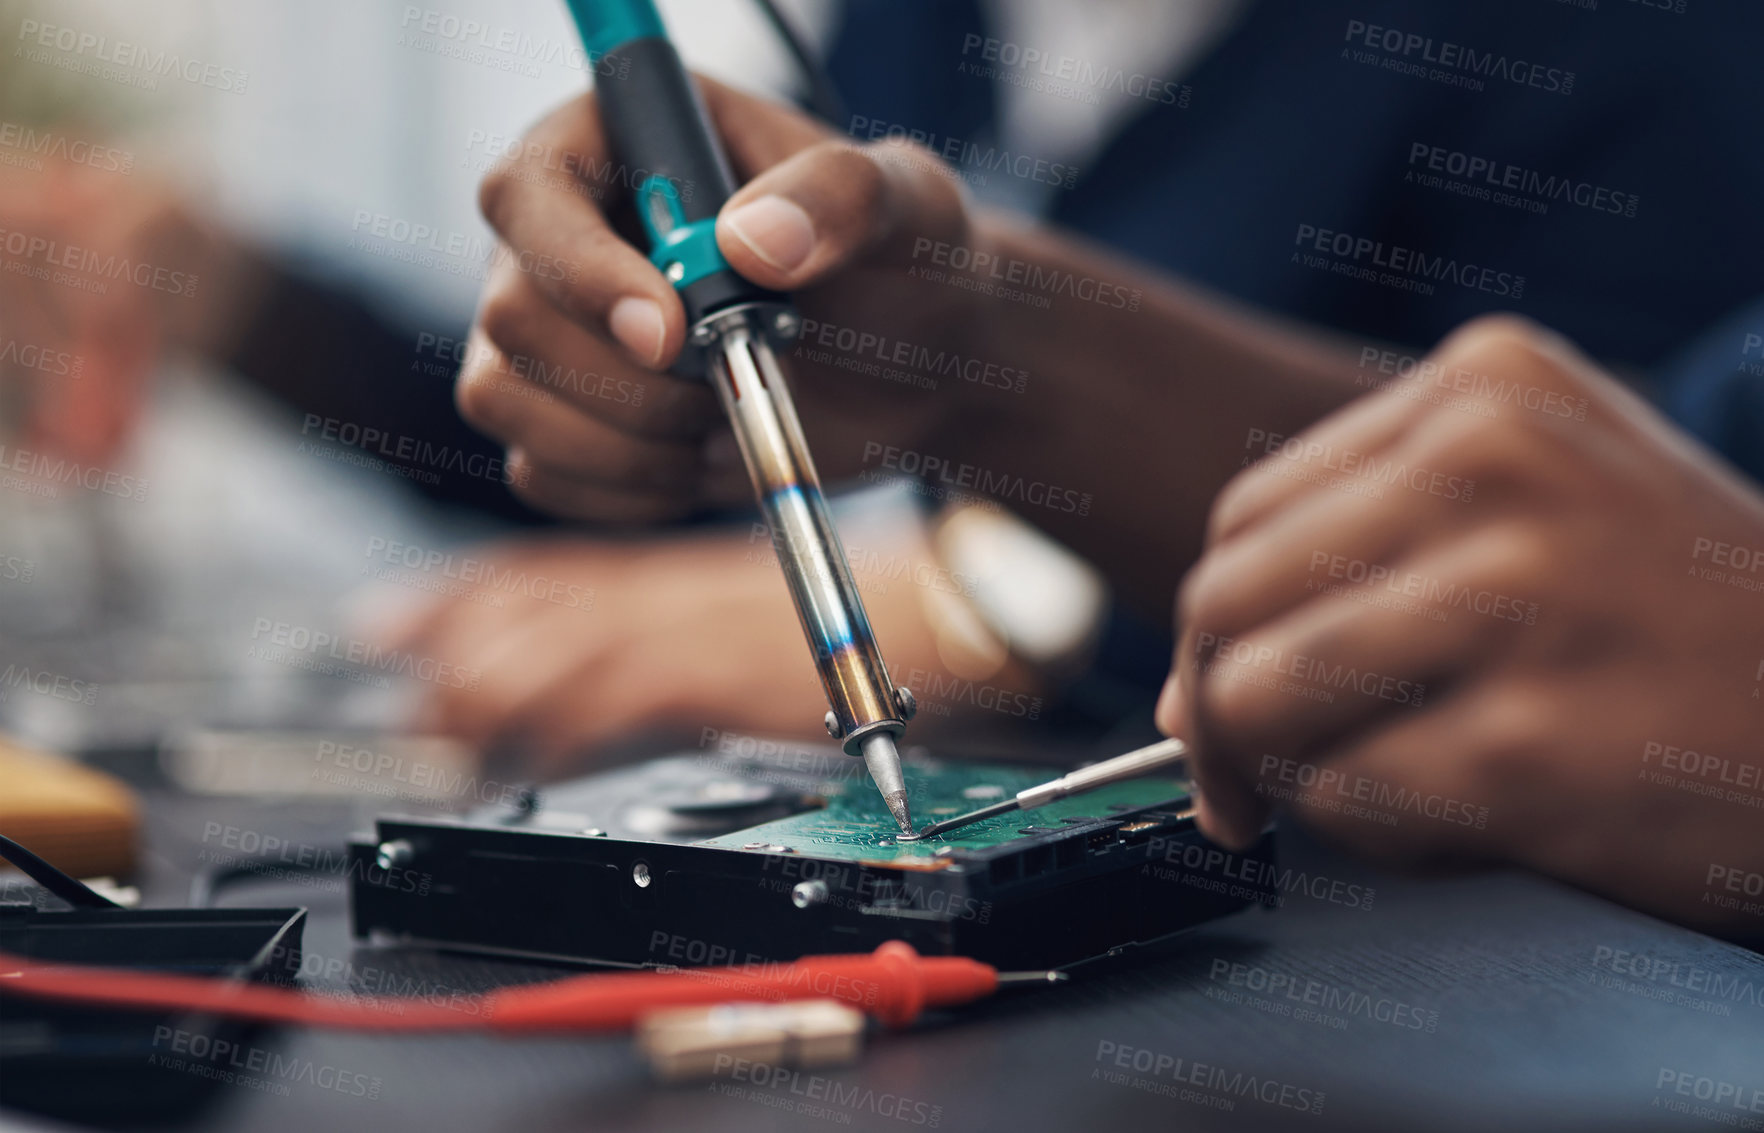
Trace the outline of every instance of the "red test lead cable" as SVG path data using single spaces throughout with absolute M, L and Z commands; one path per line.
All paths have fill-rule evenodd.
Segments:
M 487 1031 L 527 1033 L 624 1030 L 655 1009 L 747 1002 L 771 1003 L 807 999 L 833 999 L 850 1005 L 892 1026 L 906 1026 L 928 1008 L 954 1006 L 990 995 L 1003 982 L 1049 982 L 1063 977 L 1051 972 L 1001 974 L 991 966 L 963 957 L 923 957 L 902 941 L 890 941 L 869 954 L 806 957 L 794 962 L 751 966 L 585 975 L 487 993 L 481 1012 L 469 1013 L 412 998 L 368 997 L 347 1001 L 287 988 L 136 970 L 50 964 L 0 952 L 0 995 L 13 994 L 117 1008 L 200 1011 L 240 1018 L 338 1029 L 401 1032 Z

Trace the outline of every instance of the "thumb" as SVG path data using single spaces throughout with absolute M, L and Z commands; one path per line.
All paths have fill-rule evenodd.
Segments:
M 946 167 L 935 156 L 915 146 L 897 143 L 862 146 L 844 141 L 826 141 L 803 150 L 755 178 L 733 196 L 720 213 L 717 230 L 719 248 L 737 272 L 760 285 L 782 291 L 809 287 L 872 253 L 910 255 L 912 240 L 957 240 L 964 227 L 965 205 Z

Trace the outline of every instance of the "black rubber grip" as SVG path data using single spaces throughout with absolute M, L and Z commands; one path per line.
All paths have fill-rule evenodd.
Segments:
M 608 53 L 596 77 L 601 116 L 615 155 L 626 167 L 619 180 L 635 188 L 653 175 L 672 180 L 687 222 L 714 217 L 736 188 L 733 174 L 698 93 L 672 43 L 659 37 L 629 41 Z

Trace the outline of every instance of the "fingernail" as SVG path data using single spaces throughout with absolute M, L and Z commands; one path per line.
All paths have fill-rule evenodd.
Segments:
M 1162 688 L 1155 710 L 1155 721 L 1159 729 L 1167 735 L 1174 735 L 1181 723 L 1182 705 L 1182 696 L 1179 675 L 1173 672 L 1168 678 Z
M 613 335 L 629 352 L 646 365 L 653 367 L 659 362 L 663 349 L 665 334 L 665 321 L 659 304 L 650 298 L 626 297 L 616 301 L 609 314 L 608 325 Z
M 721 222 L 765 263 L 782 272 L 793 272 L 807 261 L 814 248 L 816 238 L 812 220 L 798 204 L 776 195 L 766 195 L 722 215 Z

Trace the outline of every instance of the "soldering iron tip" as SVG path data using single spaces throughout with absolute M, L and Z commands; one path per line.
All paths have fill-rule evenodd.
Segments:
M 896 821 L 903 835 L 914 836 L 914 828 L 907 797 L 905 790 L 884 794 L 884 800 L 890 813 Z
M 903 834 L 912 834 L 914 830 L 900 758 L 892 735 L 884 731 L 875 731 L 862 740 L 862 753 L 867 768 L 890 813 Z

